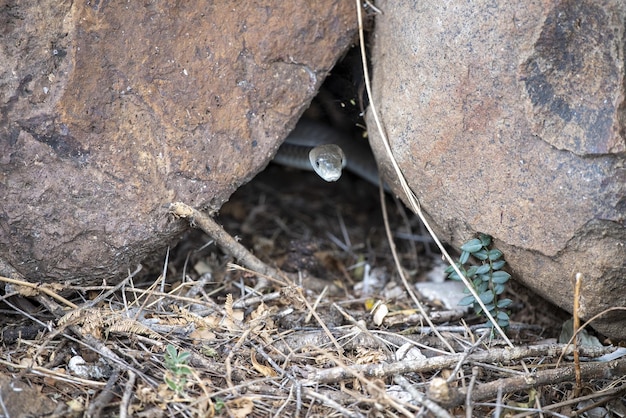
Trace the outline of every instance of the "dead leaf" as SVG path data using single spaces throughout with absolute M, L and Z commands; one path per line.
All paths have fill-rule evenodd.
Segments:
M 254 409 L 254 405 L 252 399 L 248 397 L 241 397 L 231 401 L 225 402 L 232 417 L 239 418 L 244 418 L 252 414 Z
M 193 341 L 193 345 L 199 345 L 203 342 L 215 340 L 216 336 L 214 332 L 206 328 L 196 328 L 189 336 Z
M 253 351 L 251 351 L 251 361 L 254 368 L 265 377 L 275 377 L 277 374 L 275 370 L 274 369 L 259 363 L 256 358 L 256 353 Z

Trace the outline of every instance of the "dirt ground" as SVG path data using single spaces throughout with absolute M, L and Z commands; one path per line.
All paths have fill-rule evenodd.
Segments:
M 624 359 L 605 363 L 587 361 L 612 350 L 581 346 L 579 368 L 569 354 L 558 360 L 565 346 L 556 344 L 565 314 L 514 283 L 507 287 L 512 323 L 506 333 L 516 348 L 508 348 L 500 338 L 493 336 L 483 317 L 419 297 L 438 334 L 429 326 L 399 279 L 386 236 L 377 188 L 347 174 L 336 184 L 326 184 L 310 173 L 272 166 L 236 193 L 216 218 L 227 231 L 265 263 L 292 274 L 271 278 L 260 294 L 254 291 L 260 276 L 245 268 L 203 234 L 195 229 L 174 249 L 124 281 L 124 285 L 50 290 L 65 300 L 34 291 L 29 298 L 5 294 L 2 320 L 3 340 L 1 365 L 3 416 L 301 416 L 517 416 L 572 416 L 584 410 L 588 416 L 617 416 L 625 410 Z M 437 276 L 438 254 L 415 217 L 387 194 L 390 227 L 409 285 Z M 69 311 L 66 302 L 79 306 L 79 310 Z M 301 272 L 302 284 L 290 281 Z M 582 377 L 576 384 L 577 369 Z

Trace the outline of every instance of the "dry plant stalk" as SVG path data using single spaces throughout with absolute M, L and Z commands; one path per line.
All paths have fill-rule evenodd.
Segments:
M 580 306 L 580 294 L 582 282 L 582 273 L 577 273 L 575 276 L 574 297 L 573 306 L 573 334 L 576 335 L 580 327 L 580 319 L 578 314 Z M 578 337 L 574 337 L 574 361 L 576 373 L 576 388 L 574 396 L 577 397 L 582 389 L 582 383 L 581 378 L 580 365 Z
M 561 344 L 562 345 L 544 345 L 498 349 L 491 349 L 485 352 L 472 354 L 468 356 L 464 353 L 443 355 L 419 360 L 409 360 L 392 363 L 382 363 L 362 365 L 351 365 L 349 370 L 340 367 L 336 367 L 320 370 L 306 376 L 308 381 L 320 384 L 336 383 L 350 378 L 356 373 L 361 373 L 366 376 L 384 377 L 398 374 L 413 373 L 423 373 L 452 368 L 462 361 L 469 363 L 506 363 L 530 357 L 555 357 L 572 354 L 574 349 L 570 346 Z M 614 350 L 613 349 L 589 347 L 580 347 L 584 355 L 590 357 L 598 357 Z M 606 362 L 600 365 L 596 364 L 594 366 L 606 371 Z
M 238 260 L 246 267 L 260 275 L 259 282 L 264 281 L 266 276 L 275 279 L 282 277 L 289 277 L 288 274 L 277 269 L 269 266 L 249 252 L 244 246 L 239 243 L 209 216 L 181 202 L 176 202 L 169 205 L 169 212 L 179 218 L 183 218 L 187 219 L 191 226 L 197 226 L 214 239 L 219 246 Z
M 0 275 L 0 281 L 14 285 L 18 287 L 18 292 L 27 296 L 35 296 L 36 294 L 43 293 L 73 309 L 79 308 L 78 306 L 57 294 L 54 290 L 61 287 L 60 285 L 48 284 L 41 284 L 31 283 L 23 280 L 19 280 L 6 277 Z M 25 290 L 19 290 L 20 286 Z
M 366 91 L 370 101 L 370 106 L 371 112 L 376 124 L 377 130 L 384 146 L 387 155 L 392 165 L 397 178 L 399 181 L 407 201 L 410 207 L 418 216 L 426 228 L 448 263 L 452 266 L 463 282 L 468 290 L 475 298 L 489 320 L 493 325 L 503 339 L 510 347 L 514 346 L 497 322 L 486 307 L 473 287 L 466 277 L 459 269 L 454 261 L 438 238 L 422 212 L 420 203 L 416 195 L 411 189 L 398 164 L 391 150 L 390 144 L 381 121 L 373 98 L 366 56 L 361 7 L 361 0 L 356 0 L 358 21 L 359 37 L 361 51 L 363 75 Z

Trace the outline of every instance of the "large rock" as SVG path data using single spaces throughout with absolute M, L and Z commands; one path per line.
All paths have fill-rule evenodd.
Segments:
M 0 9 L 0 256 L 1 274 L 7 274 L 11 266 L 32 281 L 88 283 L 118 276 L 148 255 L 160 250 L 181 233 L 182 223 L 172 223 L 164 203 L 180 200 L 196 207 L 217 209 L 239 185 L 247 181 L 264 166 L 315 93 L 335 61 L 353 40 L 355 31 L 354 4 L 341 0 L 272 2 L 209 2 L 198 0 L 179 2 L 144 2 L 132 1 L 72 2 L 49 0 L 36 2 L 9 2 Z
M 398 162 L 429 216 L 434 220 L 443 239 L 458 245 L 479 231 L 494 236 L 517 278 L 555 303 L 571 311 L 573 300 L 573 279 L 576 272 L 584 273 L 581 314 L 587 319 L 607 308 L 626 305 L 626 252 L 625 89 L 626 5 L 622 0 L 505 3 L 456 1 L 392 2 L 376 3 L 385 12 L 377 18 L 372 58 L 375 95 Z M 597 329 L 613 337 L 626 339 L 626 317 L 623 312 L 612 312 L 594 323 Z M 379 159 L 384 160 L 383 150 L 370 122 L 371 141 Z

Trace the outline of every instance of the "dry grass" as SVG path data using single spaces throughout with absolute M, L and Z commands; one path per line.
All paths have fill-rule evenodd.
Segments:
M 258 180 L 239 191 L 220 213 L 220 222 L 276 274 L 263 280 L 210 242 L 208 237 L 194 232 L 169 255 L 166 267 L 131 273 L 121 285 L 31 292 L 31 298 L 4 298 L 23 313 L 12 308 L 3 316 L 2 400 L 7 416 L 43 415 L 54 416 L 383 416 L 507 416 L 542 415 L 571 416 L 595 403 L 605 408 L 624 408 L 626 363 L 623 359 L 610 362 L 583 361 L 579 368 L 584 386 L 576 388 L 574 362 L 567 356 L 557 363 L 565 348 L 555 343 L 561 318 L 520 288 L 508 295 L 516 301 L 509 337 L 516 347 L 511 350 L 478 318 L 423 300 L 424 309 L 442 337 L 436 337 L 403 288 L 391 257 L 374 188 L 349 178 L 335 185 L 320 184 L 314 176 L 273 167 Z M 396 236 L 416 235 L 417 240 L 396 239 L 400 260 L 411 283 L 422 280 L 436 258 L 428 243 L 420 242 L 419 226 L 389 198 L 391 229 Z M 181 365 L 166 361 L 168 344 L 176 354 L 189 353 Z M 612 349 L 580 349 L 582 360 L 592 359 Z M 379 322 L 370 310 L 376 301 L 389 311 Z M 80 356 L 87 364 L 69 370 L 70 358 Z M 17 398 L 12 388 L 19 381 L 24 389 Z M 261 294 L 253 289 L 258 283 L 267 283 Z M 368 270 L 367 288 L 363 289 L 363 277 Z M 64 309 L 67 304 L 77 305 L 78 309 Z M 300 277 L 298 271 L 317 277 Z M 50 297 L 61 292 L 66 299 Z M 531 373 L 524 372 L 523 361 Z

